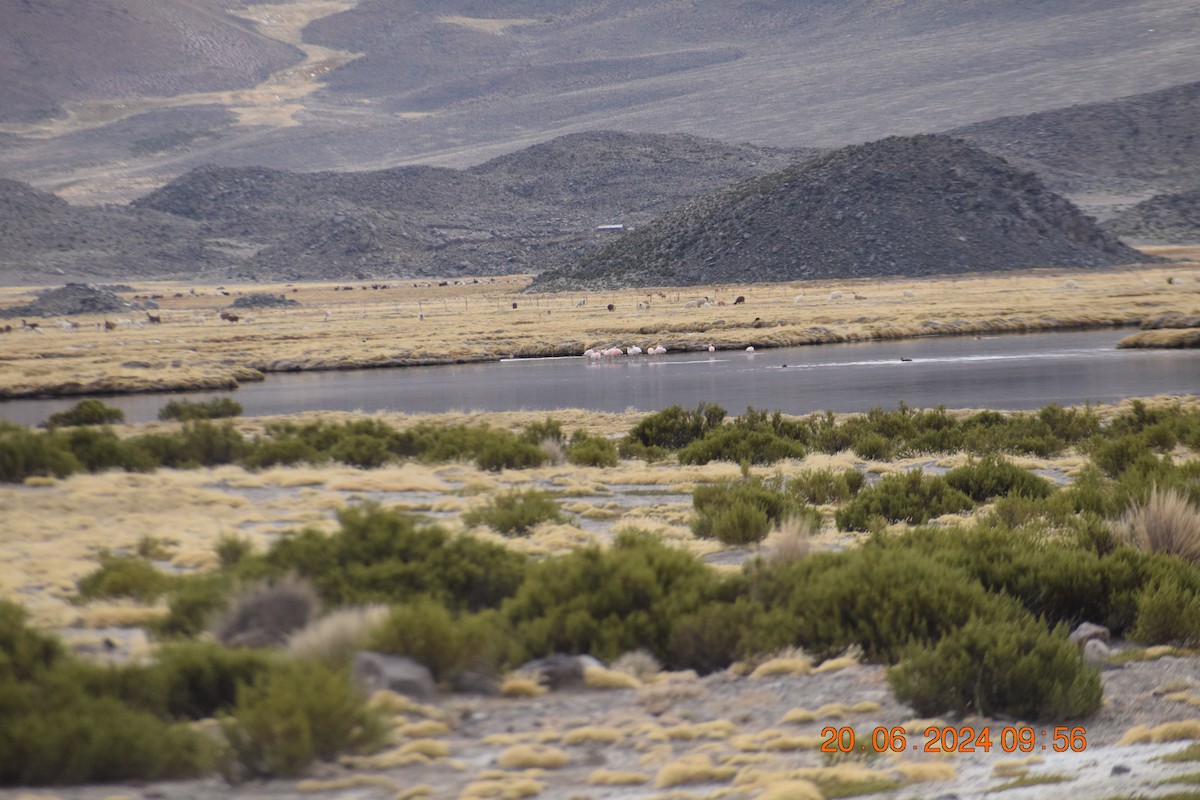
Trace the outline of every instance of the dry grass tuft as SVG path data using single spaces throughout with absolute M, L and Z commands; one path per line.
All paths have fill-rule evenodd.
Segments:
M 840 670 L 860 664 L 863 657 L 863 652 L 861 647 L 857 645 L 852 645 L 845 650 L 840 656 L 824 661 L 813 670 L 817 673 Z
M 636 689 L 641 688 L 642 682 L 632 675 L 601 667 L 589 666 L 584 670 L 584 682 L 587 687 L 598 689 Z
M 1174 555 L 1200 566 L 1200 512 L 1181 491 L 1170 489 L 1162 491 L 1154 486 L 1145 504 L 1129 508 L 1115 528 L 1117 535 L 1143 551 Z
M 630 675 L 642 683 L 650 682 L 661 672 L 662 666 L 651 653 L 643 649 L 640 649 L 623 654 L 614 661 L 611 666 L 612 671 Z
M 768 785 L 764 792 L 758 795 L 757 800 L 824 800 L 824 795 L 813 782 L 802 780 L 787 780 Z
M 552 769 L 560 769 L 570 761 L 569 755 L 563 750 L 553 747 L 542 747 L 531 745 L 518 745 L 507 748 L 497 759 L 498 766 L 505 769 L 527 769 L 531 768 Z
M 782 723 L 803 724 L 816 721 L 818 717 L 816 712 L 802 708 L 795 708 L 788 711 L 781 720 Z
M 737 768 L 729 766 L 715 766 L 707 755 L 687 756 L 663 766 L 658 772 L 655 782 L 656 788 L 669 788 L 675 786 L 730 781 L 737 774 Z
M 287 642 L 287 649 L 295 657 L 307 660 L 316 661 L 335 667 L 344 667 L 353 661 L 355 653 L 362 649 L 371 632 L 388 618 L 389 610 L 385 605 L 376 605 L 356 608 L 339 609 L 319 619 L 291 636 Z
M 545 785 L 530 778 L 513 777 L 513 778 L 474 781 L 466 785 L 459 796 L 459 800 L 517 800 L 538 795 L 545 789 Z
M 386 789 L 393 792 L 400 792 L 400 786 L 392 779 L 383 775 L 352 775 L 341 778 L 324 780 L 309 779 L 298 782 L 295 788 L 301 792 L 312 793 L 338 791 L 359 788 L 376 787 Z
M 416 739 L 445 735 L 449 733 L 449 727 L 443 722 L 429 719 L 406 724 L 396 727 L 396 734 L 407 738 Z
M 624 736 L 623 732 L 617 728 L 597 726 L 584 726 L 567 732 L 561 739 L 564 745 L 578 745 L 596 742 L 610 744 L 620 741 Z
M 781 521 L 764 542 L 767 560 L 771 564 L 780 566 L 798 561 L 808 556 L 812 551 L 812 541 L 816 532 L 813 528 L 811 520 L 806 517 L 789 517 Z
M 389 689 L 382 689 L 373 693 L 369 699 L 368 704 L 370 708 L 393 714 L 399 714 L 412 713 L 430 719 L 434 719 L 442 716 L 442 711 L 435 706 L 418 703 L 403 695 Z
M 938 763 L 924 762 L 920 763 L 900 762 L 892 768 L 901 773 L 908 782 L 917 783 L 945 781 L 954 779 L 957 774 L 955 767 L 948 763 Z
M 996 777 L 1018 778 L 1026 775 L 1032 767 L 1044 763 L 1045 759 L 1040 756 L 1032 755 L 1022 758 L 1003 759 L 994 763 L 992 771 Z
M 449 753 L 449 745 L 442 740 L 427 739 L 417 739 L 407 742 L 398 749 L 399 755 L 419 754 L 431 759 L 448 757 Z
M 617 786 L 626 785 L 640 785 L 650 781 L 649 776 L 643 773 L 628 771 L 618 771 L 606 769 L 596 769 L 588 776 L 588 783 L 592 785 Z
M 500 687 L 500 693 L 503 697 L 514 698 L 520 698 L 540 696 L 547 692 L 547 688 L 541 684 L 536 677 L 518 674 L 513 674 L 505 677 Z
M 750 678 L 760 678 L 781 675 L 806 675 L 813 671 L 812 659 L 799 648 L 790 648 L 758 665 L 750 674 Z
M 665 729 L 667 737 L 674 740 L 686 740 L 707 739 L 714 740 L 725 739 L 732 735 L 736 732 L 736 726 L 729 720 L 718 719 L 702 723 L 678 725 Z
M 821 736 L 801 736 L 783 735 L 763 740 L 760 745 L 762 750 L 782 752 L 790 752 L 808 750 L 814 750 L 820 747 L 823 740 Z

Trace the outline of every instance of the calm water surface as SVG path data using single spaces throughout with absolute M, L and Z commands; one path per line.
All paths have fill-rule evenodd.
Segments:
M 594 364 L 582 358 L 529 359 L 450 366 L 277 374 L 232 392 L 136 395 L 104 398 L 106 403 L 123 409 L 131 423 L 155 419 L 159 408 L 172 397 L 199 399 L 226 394 L 238 399 L 249 416 L 320 410 L 435 412 L 450 410 L 549 410 L 571 406 L 602 411 L 655 410 L 673 404 L 693 406 L 702 401 L 718 403 L 735 415 L 748 406 L 797 414 L 821 411 L 853 412 L 898 405 L 1030 409 L 1053 403 L 1111 402 L 1130 396 L 1196 393 L 1200 386 L 1200 351 L 1116 350 L 1115 345 L 1128 331 L 1085 332 L 925 339 L 764 350 L 751 354 L 735 351 L 626 357 Z M 33 425 L 73 404 L 74 400 L 0 401 L 0 418 Z

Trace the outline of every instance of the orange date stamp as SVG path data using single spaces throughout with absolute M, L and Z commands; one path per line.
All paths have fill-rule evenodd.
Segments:
M 873 752 L 877 753 L 919 751 L 934 753 L 961 753 L 990 752 L 994 749 L 1007 753 L 1060 752 L 1083 752 L 1087 748 L 1086 729 L 1082 727 L 1054 726 L 1004 726 L 995 733 L 988 727 L 977 728 L 970 726 L 929 726 L 919 733 L 915 730 L 911 733 L 903 726 L 884 727 L 880 726 L 873 728 L 866 740 L 853 727 L 826 727 L 821 730 L 822 743 L 819 751 L 827 753 Z

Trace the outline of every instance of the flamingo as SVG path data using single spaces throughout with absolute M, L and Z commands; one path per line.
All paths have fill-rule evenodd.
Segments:
M 631 346 L 626 351 L 627 355 L 632 356 L 639 355 L 643 352 L 641 348 L 637 346 Z
M 749 346 L 745 349 L 747 353 L 752 354 L 755 352 L 755 348 L 753 346 Z
M 713 344 L 709 344 L 707 348 L 708 352 L 711 353 L 715 352 L 715 348 Z

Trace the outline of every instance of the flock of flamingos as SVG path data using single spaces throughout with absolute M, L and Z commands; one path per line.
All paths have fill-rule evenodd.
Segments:
M 667 348 L 661 345 L 655 345 L 644 351 L 639 346 L 631 346 L 623 350 L 619 347 L 615 347 L 599 350 L 588 348 L 582 355 L 592 361 L 597 361 L 607 358 L 614 358 L 622 356 L 635 356 L 643 354 L 653 356 L 667 354 Z M 716 348 L 710 343 L 707 347 L 708 352 L 713 353 Z M 748 346 L 745 351 L 752 354 L 755 350 L 753 346 Z

